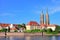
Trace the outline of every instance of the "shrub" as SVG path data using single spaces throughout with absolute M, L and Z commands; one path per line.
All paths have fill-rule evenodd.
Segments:
M 52 31 L 52 29 L 47 29 L 46 33 L 49 34 L 58 34 L 58 31 Z
M 30 33 L 32 31 L 30 30 L 25 30 L 24 32 Z
M 58 32 L 54 31 L 56 32 L 52 32 L 52 34 L 58 34 Z
M 24 32 L 32 33 L 41 32 L 40 29 L 36 29 L 32 30 L 25 30 Z
M 7 29 L 4 28 L 0 30 L 0 32 L 7 32 Z
M 47 29 L 44 29 L 41 31 L 46 32 L 47 32 Z
M 46 33 L 49 33 L 49 35 L 52 31 L 52 29 L 48 29 L 47 28 Z
M 14 32 L 18 32 L 18 30 L 14 30 Z
M 30 31 L 33 33 L 38 32 L 41 32 L 40 29 L 35 29 Z

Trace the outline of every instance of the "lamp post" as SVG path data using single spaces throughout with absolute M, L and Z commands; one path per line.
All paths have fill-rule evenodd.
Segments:
M 5 29 L 5 37 L 7 34 L 7 29 Z
M 7 32 L 6 34 L 7 30 L 6 28 L 5 31 L 5 39 L 7 34 Z
M 42 31 L 42 37 L 43 35 L 43 29 Z

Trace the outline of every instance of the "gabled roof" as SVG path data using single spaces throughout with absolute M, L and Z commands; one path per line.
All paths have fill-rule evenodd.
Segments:
M 35 21 L 30 21 L 27 25 L 33 26 L 31 25 L 35 26 L 39 26 L 39 24 Z
M 0 23 L 0 26 L 3 27 L 9 27 L 10 24 L 8 24 Z
M 47 26 L 44 24 L 40 24 L 40 26 Z
M 14 27 L 12 28 L 9 29 L 11 30 L 16 30 L 16 28 Z
M 46 25 L 52 27 L 56 26 L 57 25 L 52 24 L 54 25 Z

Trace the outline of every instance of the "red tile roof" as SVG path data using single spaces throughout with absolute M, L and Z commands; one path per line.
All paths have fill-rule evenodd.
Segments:
M 46 25 L 52 27 L 57 26 L 55 25 Z
M 10 24 L 0 23 L 1 28 L 2 27 L 6 27 L 12 25 Z M 18 25 L 17 24 L 13 24 L 13 26 L 17 27 Z
M 6 24 L 0 23 L 0 26 L 3 27 L 7 27 L 11 24 Z
M 0 26 L 3 27 L 10 27 L 11 24 L 0 23 Z M 9 29 L 11 30 L 16 30 L 16 28 L 18 25 L 17 24 L 13 24 L 14 27 L 12 28 Z
M 40 25 L 38 23 L 34 21 L 30 21 L 27 25 L 31 25 L 38 26 Z
M 15 26 L 14 28 L 10 28 L 10 30 L 16 30 Z
M 40 24 L 40 26 L 47 26 L 44 24 Z

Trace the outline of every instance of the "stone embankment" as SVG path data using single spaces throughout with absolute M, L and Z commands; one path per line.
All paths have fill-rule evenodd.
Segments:
M 0 32 L 0 36 L 41 36 L 48 35 L 46 36 L 55 35 L 60 35 L 60 33 L 58 34 L 52 34 L 40 33 L 28 33 L 16 32 L 10 32 L 4 33 L 6 32 Z

